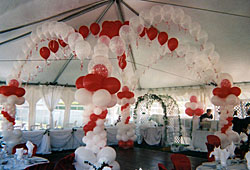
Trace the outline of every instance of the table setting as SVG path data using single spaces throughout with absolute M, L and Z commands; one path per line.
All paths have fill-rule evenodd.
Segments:
M 6 145 L 3 145 L 3 146 L 0 151 L 0 170 L 22 170 L 26 168 L 37 164 L 48 163 L 50 162 L 46 159 L 41 157 L 33 156 L 32 155 L 34 146 L 29 140 L 26 144 L 28 150 L 27 150 L 23 148 L 16 148 L 16 150 L 15 154 L 8 154 Z
M 205 162 L 201 165 L 196 168 L 196 170 L 210 170 L 214 169 L 219 170 L 250 170 L 250 152 L 247 152 L 245 156 L 245 159 L 236 158 L 234 152 L 236 147 L 233 142 L 231 144 L 224 149 L 222 149 L 219 147 L 215 147 L 213 152 L 211 152 L 210 157 L 214 156 L 215 157 L 215 161 L 211 162 Z

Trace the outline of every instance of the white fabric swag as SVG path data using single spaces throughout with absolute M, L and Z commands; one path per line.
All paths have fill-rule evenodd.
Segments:
M 64 87 L 58 86 L 42 86 L 42 90 L 41 90 L 43 98 L 44 101 L 50 113 L 50 128 L 54 129 L 53 115 L 53 111 L 56 107 L 56 106 L 58 103 L 60 99 L 63 92 Z

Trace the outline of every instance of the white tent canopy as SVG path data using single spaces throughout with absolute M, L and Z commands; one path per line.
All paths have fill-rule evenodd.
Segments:
M 7 41 L 33 30 L 45 21 L 18 29 L 12 31 L 2 32 L 6 30 L 48 18 L 46 21 L 53 21 L 62 19 L 72 14 L 78 13 L 70 18 L 63 21 L 77 29 L 82 25 L 90 26 L 98 18 L 104 14 L 99 24 L 106 20 L 120 20 L 122 15 L 126 21 L 141 11 L 149 9 L 155 5 L 167 5 L 182 8 L 186 15 L 190 15 L 193 21 L 197 21 L 203 29 L 207 31 L 209 41 L 215 44 L 215 50 L 219 53 L 220 57 L 221 71 L 231 74 L 235 82 L 249 82 L 249 74 L 248 65 L 250 64 L 249 57 L 250 51 L 249 47 L 250 43 L 249 35 L 250 21 L 250 2 L 246 0 L 234 1 L 233 0 L 227 1 L 226 0 L 220 1 L 216 0 L 212 1 L 180 1 L 176 2 L 159 0 L 155 1 L 126 0 L 122 1 L 96 1 L 92 0 L 84 1 L 72 1 L 64 0 L 42 1 L 26 0 L 21 2 L 13 1 L 4 1 L 0 2 L 0 19 L 1 23 L 0 30 L 0 49 L 1 69 L 0 80 L 5 81 L 7 77 L 10 73 L 14 62 L 21 51 L 25 40 L 25 36 L 12 41 Z M 184 86 L 199 85 L 204 84 L 204 81 L 198 79 L 196 75 L 187 70 L 185 63 L 185 59 L 174 57 L 166 57 L 156 64 L 152 65 L 140 78 L 140 88 L 154 88 Z M 51 82 L 61 84 L 65 84 L 74 85 L 75 81 L 79 76 L 87 74 L 87 67 L 89 60 L 84 60 L 83 71 L 80 70 L 80 60 L 72 60 L 65 68 L 64 66 L 67 60 L 59 60 L 54 62 L 48 67 L 47 67 L 32 80 L 29 82 L 36 83 L 40 82 L 42 83 Z M 150 57 L 141 45 L 138 49 L 134 44 L 133 48 L 136 69 L 143 70 L 147 67 Z M 159 30 L 168 32 L 172 36 L 178 37 L 180 43 L 187 42 L 193 43 L 187 35 L 179 35 L 178 31 L 159 26 Z M 120 77 L 120 73 L 115 56 L 110 56 L 114 67 L 113 76 Z M 128 69 L 133 70 L 133 61 L 129 58 Z M 121 10 L 117 7 L 121 6 Z

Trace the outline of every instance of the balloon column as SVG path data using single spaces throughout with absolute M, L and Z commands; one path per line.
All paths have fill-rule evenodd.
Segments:
M 232 87 L 233 81 L 232 82 L 232 78 L 229 74 L 223 73 L 221 75 L 220 73 L 219 83 L 218 87 L 213 90 L 213 92 L 214 96 L 211 98 L 211 102 L 215 105 L 220 107 L 220 116 L 219 125 L 220 131 L 216 132 L 216 135 L 220 138 L 222 146 L 222 148 L 224 148 L 232 143 L 232 140 L 234 143 L 238 143 L 240 139 L 238 133 L 234 132 L 232 129 L 232 123 L 234 110 L 234 106 L 235 106 L 241 103 L 238 97 L 239 96 L 241 92 L 240 88 L 236 87 Z
M 83 115 L 85 125 L 83 129 L 85 133 L 85 135 L 82 140 L 86 145 L 83 150 L 83 154 L 87 152 L 92 154 L 86 154 L 80 158 L 87 161 L 90 156 L 94 157 L 89 164 L 83 165 L 89 167 L 91 163 L 96 166 L 100 166 L 105 163 L 110 164 L 114 162 L 116 155 L 114 149 L 106 147 L 107 141 L 107 134 L 104 128 L 104 122 L 108 112 L 106 108 L 113 107 L 117 102 L 117 98 L 115 94 L 119 91 L 121 85 L 119 80 L 114 77 L 110 77 L 112 67 L 111 64 L 106 56 L 108 54 L 102 52 L 103 55 L 99 55 L 98 49 L 100 44 L 95 45 L 95 53 L 93 59 L 89 63 L 88 69 L 90 73 L 85 76 L 80 77 L 76 80 L 76 84 L 77 90 L 75 94 L 75 99 L 81 104 L 86 106 L 86 109 Z
M 19 83 L 17 80 L 13 79 L 9 81 L 7 86 L 1 86 L 0 89 L 0 101 L 3 105 L 2 111 L 1 112 L 3 116 L 2 128 L 3 132 L 2 133 L 3 139 L 6 143 L 8 148 L 8 152 L 11 152 L 13 146 L 14 146 L 20 142 L 21 142 L 21 138 L 22 132 L 19 130 L 14 130 L 15 120 L 16 108 L 16 104 L 18 105 L 22 105 L 25 101 L 24 97 L 25 91 L 23 88 L 19 87 Z
M 135 124 L 133 123 L 129 123 L 130 115 L 130 105 L 134 103 L 135 102 L 134 93 L 128 90 L 130 89 L 126 86 L 125 85 L 122 89 L 122 92 L 120 92 L 117 94 L 118 98 L 118 104 L 122 105 L 121 108 L 121 123 L 120 121 L 117 125 L 118 128 L 116 137 L 119 142 L 118 143 L 119 147 L 121 147 L 125 149 L 133 147 L 134 143 L 134 140 L 136 140 L 135 129 Z
M 199 126 L 199 116 L 201 116 L 202 115 L 204 111 L 203 109 L 204 107 L 202 103 L 198 101 L 196 96 L 191 96 L 190 98 L 190 102 L 187 102 L 185 105 L 186 108 L 185 113 L 189 116 L 193 116 L 193 120 L 192 131 L 197 130 Z

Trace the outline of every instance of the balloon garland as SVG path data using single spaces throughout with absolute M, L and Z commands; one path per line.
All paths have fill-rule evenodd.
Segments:
M 130 89 L 126 86 L 125 85 L 122 89 L 122 92 L 120 92 L 117 94 L 118 100 L 118 104 L 122 105 L 121 108 L 121 123 L 120 121 L 117 125 L 117 133 L 116 138 L 118 141 L 119 148 L 120 147 L 125 149 L 132 148 L 134 144 L 134 140 L 136 140 L 135 130 L 135 124 L 133 123 L 129 123 L 130 115 L 130 105 L 134 103 L 135 102 L 134 93 L 128 90 Z
M 222 146 L 222 148 L 224 148 L 229 145 L 230 145 L 232 141 L 237 144 L 240 140 L 239 135 L 238 133 L 233 131 L 232 128 L 232 123 L 234 110 L 234 106 L 239 105 L 240 101 L 238 97 L 239 96 L 241 92 L 240 88 L 236 87 L 232 87 L 233 81 L 232 82 L 232 78 L 229 74 L 225 73 L 221 73 L 223 74 L 220 74 L 220 82 L 219 87 L 215 88 L 213 91 L 214 96 L 211 98 L 211 102 L 216 106 L 220 106 L 220 113 L 219 127 L 220 131 L 215 134 L 220 138 Z
M 2 133 L 3 139 L 6 143 L 8 148 L 8 152 L 11 152 L 12 148 L 13 147 L 21 141 L 21 137 L 22 133 L 20 130 L 14 130 L 15 121 L 16 109 L 16 105 L 22 105 L 25 101 L 24 97 L 25 91 L 22 87 L 18 86 L 20 85 L 18 81 L 14 79 L 13 79 L 9 81 L 8 80 L 8 85 L 0 87 L 0 102 L 3 106 L 1 113 L 3 115 L 2 128 L 3 132 Z

